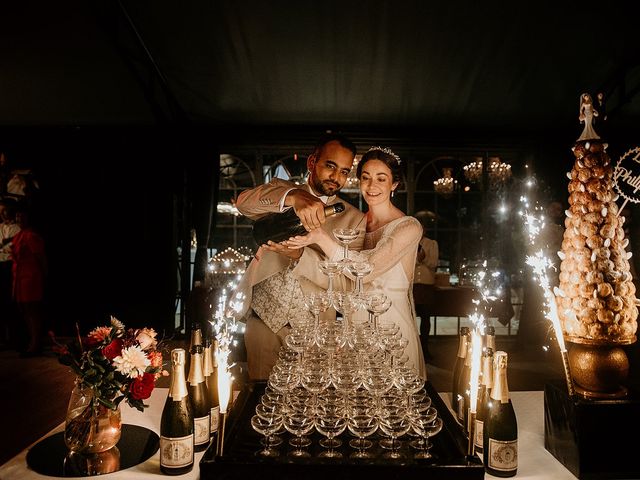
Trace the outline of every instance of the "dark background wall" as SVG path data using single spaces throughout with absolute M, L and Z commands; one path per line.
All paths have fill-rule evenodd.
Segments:
M 40 186 L 33 200 L 35 224 L 45 238 L 50 268 L 47 295 L 51 325 L 56 331 L 68 333 L 76 322 L 91 326 L 113 314 L 132 326 L 136 324 L 163 326 L 172 310 L 175 293 L 176 262 L 175 257 L 174 205 L 182 188 L 182 162 L 177 161 L 176 145 L 158 130 L 135 128 L 25 128 L 2 130 L 0 134 L 0 150 L 4 150 L 15 167 L 31 168 Z

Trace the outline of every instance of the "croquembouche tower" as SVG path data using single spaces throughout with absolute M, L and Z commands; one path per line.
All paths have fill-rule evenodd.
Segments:
M 580 105 L 580 121 L 584 123 L 584 128 L 573 149 L 575 160 L 572 170 L 568 174 L 569 208 L 566 212 L 565 228 L 560 259 L 559 291 L 557 296 L 558 312 L 566 340 L 572 344 L 569 350 L 569 363 L 576 392 L 586 397 L 599 398 L 620 398 L 628 393 L 623 384 L 628 374 L 629 363 L 623 347 L 636 341 L 638 311 L 635 288 L 630 271 L 630 253 L 626 249 L 628 243 L 623 226 L 626 219 L 619 213 L 618 196 L 614 188 L 614 170 L 606 150 L 608 145 L 598 136 L 592 124 L 598 114 L 589 94 L 582 94 Z

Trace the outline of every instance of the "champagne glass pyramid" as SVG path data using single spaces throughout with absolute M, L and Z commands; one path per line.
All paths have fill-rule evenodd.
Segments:
M 349 259 L 348 251 L 349 249 L 349 244 L 356 240 L 359 235 L 359 230 L 352 228 L 337 228 L 333 229 L 333 233 L 337 240 L 344 245 L 343 253 L 343 257 L 342 261 L 346 263 Z

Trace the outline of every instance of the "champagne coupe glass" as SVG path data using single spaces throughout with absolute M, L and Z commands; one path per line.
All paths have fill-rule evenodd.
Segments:
M 380 412 L 381 405 L 379 400 L 382 395 L 387 392 L 393 387 L 393 383 L 392 379 L 386 370 L 382 369 L 377 369 L 375 370 L 363 375 L 363 385 L 376 399 L 378 412 Z
M 353 333 L 349 338 L 349 343 L 356 355 L 356 360 L 358 371 L 359 372 L 363 371 L 366 357 L 367 357 L 375 343 L 375 339 L 372 334 L 372 331 L 368 324 L 354 326 Z
M 412 424 L 412 429 L 409 433 L 409 435 L 419 438 L 408 443 L 410 446 L 418 450 L 425 450 L 425 441 L 426 437 L 424 433 L 424 429 L 434 422 L 438 414 L 436 408 L 432 406 L 427 406 L 429 403 L 421 403 L 407 409 L 407 415 L 410 419 Z
M 356 240 L 359 235 L 359 230 L 352 228 L 333 228 L 333 233 L 337 240 L 344 245 L 342 262 L 348 262 L 349 260 L 348 249 L 349 251 L 349 244 Z
M 311 444 L 311 441 L 308 437 L 304 436 L 308 434 L 314 429 L 315 423 L 314 416 L 302 411 L 293 411 L 285 414 L 283 422 L 286 430 L 296 437 L 289 439 L 289 444 L 296 448 L 291 453 L 292 456 L 297 457 L 309 457 L 310 455 L 304 448 Z
M 255 409 L 256 415 L 263 418 L 268 420 L 274 414 L 278 414 L 282 415 L 284 410 L 282 405 L 273 404 L 267 399 L 263 399 L 260 403 L 256 405 Z M 270 447 L 276 447 L 282 443 L 282 437 L 277 434 L 280 433 L 280 429 L 274 432 L 273 433 L 270 438 Z M 266 437 L 262 441 L 263 445 L 266 445 Z
M 331 303 L 329 294 L 325 292 L 314 292 L 304 296 L 304 301 L 306 306 L 309 310 L 314 316 L 315 323 L 314 326 L 315 333 L 317 333 L 319 326 L 320 321 L 319 318 L 320 314 L 327 310 Z
M 289 371 L 288 369 L 284 369 L 274 368 L 269 376 L 268 383 L 269 386 L 276 391 L 282 393 L 286 392 L 288 388 L 291 388 L 299 383 L 300 379 L 300 374 L 296 372 Z
M 350 292 L 340 292 L 335 295 L 335 299 L 334 306 L 338 312 L 342 314 L 343 318 L 343 332 L 345 333 L 349 331 L 350 325 L 349 320 L 350 316 L 353 312 L 357 311 L 360 305 L 357 296 Z
M 328 372 L 323 369 L 316 369 L 312 366 L 305 368 L 301 377 L 301 385 L 305 388 L 313 395 L 312 404 L 312 408 L 314 409 L 314 413 L 317 412 L 318 402 L 318 395 L 330 385 L 331 381 L 331 377 Z
M 316 340 L 317 343 L 320 348 L 327 353 L 328 359 L 328 368 L 331 372 L 333 368 L 334 359 L 336 351 L 341 345 L 342 337 L 340 336 L 338 328 L 334 325 L 327 325 L 321 328 Z
M 365 261 L 348 261 L 346 264 L 347 271 L 356 277 L 356 283 L 353 292 L 356 295 L 360 295 L 364 292 L 363 283 L 363 277 L 369 274 L 373 271 L 374 266 L 372 263 Z
M 371 293 L 368 297 L 365 305 L 370 317 L 374 331 L 374 335 L 378 335 L 378 331 L 379 317 L 390 309 L 392 302 L 390 298 L 385 294 L 381 292 L 377 292 L 375 293 Z
M 299 354 L 299 366 L 301 367 L 303 360 L 305 347 L 307 347 L 310 341 L 308 333 L 304 329 L 300 329 L 294 328 L 285 338 L 285 343 L 287 347 Z
M 398 367 L 395 372 L 394 381 L 396 387 L 406 392 L 407 396 L 407 405 L 409 402 L 409 396 L 416 393 L 424 388 L 424 382 L 422 379 L 412 367 Z
M 434 419 L 429 422 L 430 415 L 427 413 L 432 409 L 430 409 L 419 417 L 412 419 L 412 429 L 421 436 L 421 441 L 411 446 L 418 447 L 419 451 L 414 458 L 427 459 L 434 457 L 429 451 L 433 445 L 430 438 L 438 434 L 442 429 L 443 423 L 441 418 L 436 416 Z
M 406 434 L 410 430 L 412 425 L 410 419 L 402 413 L 398 412 L 393 413 L 388 415 L 384 414 L 379 417 L 379 426 L 382 431 L 391 438 L 390 451 L 383 456 L 387 458 L 396 459 L 403 457 L 398 451 L 400 447 L 401 443 L 398 438 Z
M 327 438 L 320 441 L 321 446 L 328 449 L 319 454 L 319 457 L 340 457 L 343 455 L 338 451 L 333 450 L 341 445 L 341 441 L 335 437 L 343 433 L 347 426 L 347 418 L 343 415 L 321 415 L 316 418 L 315 426 L 317 431 Z
M 349 445 L 357 450 L 352 456 L 355 458 L 369 458 L 373 455 L 365 451 L 374 444 L 366 438 L 373 434 L 378 428 L 378 418 L 373 414 L 373 409 L 369 408 L 362 413 L 358 411 L 348 416 L 348 430 L 358 438 L 349 441 Z
M 402 357 L 406 347 L 408 344 L 408 339 L 404 338 L 400 334 L 385 338 L 385 346 L 387 350 L 391 356 L 391 364 L 392 368 L 397 364 L 396 359 L 400 359 Z
M 279 414 L 272 413 L 272 414 L 264 416 L 254 415 L 251 419 L 251 425 L 254 430 L 265 437 L 265 448 L 255 454 L 267 457 L 274 457 L 279 455 L 279 452 L 272 447 L 272 437 L 281 427 L 283 423 L 283 417 Z
M 333 291 L 333 280 L 335 276 L 339 274 L 343 271 L 344 265 L 342 262 L 326 261 L 319 261 L 319 267 L 322 273 L 328 276 L 328 283 L 327 294 L 331 300 L 332 299 Z

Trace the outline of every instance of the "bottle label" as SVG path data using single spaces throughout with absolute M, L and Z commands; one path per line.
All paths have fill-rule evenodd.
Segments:
M 481 420 L 476 420 L 475 423 L 475 435 L 474 444 L 476 448 L 478 448 L 482 449 L 483 447 L 483 423 L 485 423 Z
M 512 471 L 517 469 L 517 450 L 517 439 L 512 441 L 501 441 L 489 438 L 488 447 L 488 467 L 498 471 Z
M 210 442 L 210 435 L 209 431 L 210 425 L 210 414 L 204 417 L 194 418 L 194 444 L 199 445 Z
M 194 434 L 182 437 L 167 437 L 161 436 L 160 441 L 160 464 L 165 467 L 174 468 L 178 468 L 188 466 L 194 462 L 194 450 L 193 446 L 194 438 Z
M 210 425 L 211 433 L 216 433 L 218 429 L 219 421 L 219 413 L 220 409 L 218 405 L 215 407 L 211 408 L 211 421 Z

